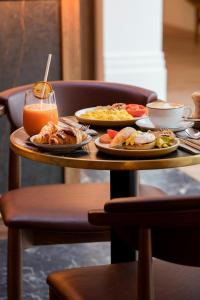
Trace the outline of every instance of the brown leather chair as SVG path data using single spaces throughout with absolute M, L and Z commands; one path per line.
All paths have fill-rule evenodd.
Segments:
M 50 300 L 77 300 L 81 299 L 88 300 L 114 300 L 118 299 L 129 300 L 135 299 L 140 300 L 192 300 L 196 300 L 200 298 L 200 287 L 199 283 L 200 273 L 200 268 L 194 266 L 200 267 L 200 257 L 196 255 L 196 244 L 190 244 L 190 250 L 187 254 L 192 266 L 185 266 L 181 265 L 180 256 L 175 253 L 172 261 L 180 263 L 178 264 L 156 259 L 152 259 L 152 253 L 151 234 L 156 230 L 160 230 L 164 236 L 166 229 L 175 230 L 183 233 L 188 230 L 200 230 L 200 196 L 181 196 L 175 197 L 166 196 L 157 198 L 153 197 L 149 198 L 121 199 L 111 201 L 106 203 L 103 210 L 95 210 L 89 212 L 89 220 L 91 224 L 106 226 L 116 226 L 119 228 L 127 229 L 134 228 L 139 230 L 139 257 L 138 262 L 125 263 L 81 268 L 54 272 L 49 275 L 47 281 L 49 285 Z M 191 257 L 195 253 L 196 261 Z M 174 245 L 167 245 L 174 250 Z M 186 236 L 185 243 L 189 242 Z
M 109 185 L 104 183 L 86 184 L 64 184 L 37 186 L 24 188 L 20 188 L 20 158 L 10 150 L 10 164 L 9 185 L 10 189 L 14 189 L 3 196 L 1 200 L 0 206 L 3 219 L 8 229 L 8 300 L 17 300 L 21 299 L 22 271 L 22 258 L 23 248 L 32 245 L 59 244 L 60 243 L 75 243 L 105 241 L 110 239 L 110 235 L 109 228 L 105 226 L 101 228 L 88 223 L 87 213 L 90 208 L 102 208 L 105 202 L 109 200 Z M 55 92 L 60 116 L 67 115 L 73 115 L 74 112 L 82 108 L 113 103 L 114 101 L 146 104 L 146 103 L 157 99 L 156 94 L 148 90 L 128 85 L 101 82 L 91 81 L 75 81 L 69 82 L 60 81 L 56 82 L 52 82 Z M 11 132 L 22 125 L 22 113 L 24 102 L 24 92 L 32 85 L 26 85 L 0 93 L 0 103 L 5 104 L 11 125 Z M 147 186 L 140 186 L 140 194 L 164 194 L 158 189 Z

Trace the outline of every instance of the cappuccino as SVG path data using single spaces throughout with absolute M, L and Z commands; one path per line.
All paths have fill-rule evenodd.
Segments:
M 147 107 L 159 109 L 170 109 L 179 108 L 185 106 L 182 104 L 174 103 L 162 101 L 156 101 L 154 102 L 149 103 L 148 102 Z
M 187 107 L 182 104 L 162 101 L 156 101 L 147 104 L 148 115 L 150 120 L 154 125 L 157 128 L 176 128 L 180 123 L 183 119 L 185 117 L 189 117 L 190 114 L 191 116 L 191 108 Z

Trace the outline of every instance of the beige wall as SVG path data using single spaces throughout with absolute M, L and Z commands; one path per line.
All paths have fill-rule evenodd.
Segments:
M 171 25 L 184 29 L 189 30 L 194 30 L 195 15 L 195 11 L 193 6 L 186 0 L 164 0 L 164 24 Z

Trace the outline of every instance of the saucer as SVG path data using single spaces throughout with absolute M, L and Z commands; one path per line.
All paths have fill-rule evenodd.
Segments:
M 45 150 L 50 152 L 63 153 L 69 153 L 73 152 L 78 149 L 89 143 L 92 139 L 92 137 L 88 135 L 87 139 L 78 144 L 64 144 L 62 145 L 42 144 L 34 142 L 34 136 L 30 137 L 30 143 L 31 143 L 40 149 Z
M 150 120 L 148 117 L 147 118 L 141 119 L 136 121 L 136 125 L 141 129 L 146 130 L 158 130 L 161 128 L 155 127 L 155 126 Z M 186 121 L 181 121 L 177 126 L 173 128 L 168 128 L 175 132 L 181 131 L 185 130 L 185 129 L 193 126 L 194 124 L 194 122 Z

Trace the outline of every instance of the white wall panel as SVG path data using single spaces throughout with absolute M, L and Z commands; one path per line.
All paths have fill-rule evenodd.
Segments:
M 160 98 L 166 98 L 166 72 L 164 56 L 162 50 L 162 30 L 163 26 L 162 11 L 162 0 L 104 0 L 103 5 L 103 20 L 104 46 L 103 50 L 104 58 L 104 78 L 108 81 L 114 81 L 128 83 L 148 88 L 157 92 Z

